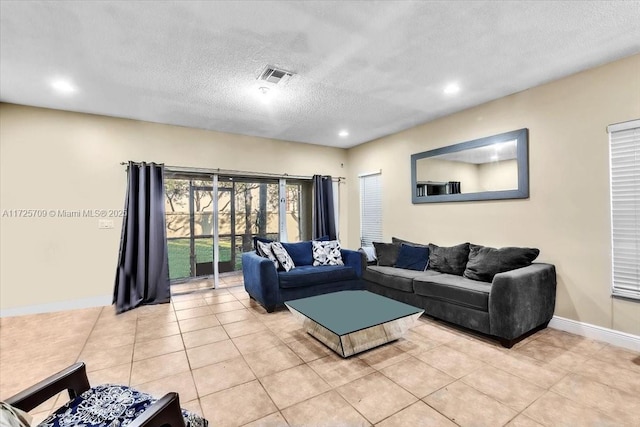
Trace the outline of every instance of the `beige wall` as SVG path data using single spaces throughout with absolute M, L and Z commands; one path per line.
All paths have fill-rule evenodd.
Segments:
M 387 240 L 394 236 L 422 242 L 451 245 L 466 241 L 493 246 L 517 245 L 538 247 L 542 251 L 538 260 L 556 264 L 558 277 L 556 315 L 634 334 L 640 334 L 640 303 L 610 298 L 611 260 L 608 173 L 608 137 L 605 127 L 610 124 L 640 118 L 640 54 L 504 98 L 350 149 L 348 155 L 349 201 L 350 199 L 348 241 L 353 247 L 359 240 L 358 185 L 353 185 L 359 173 L 381 169 L 383 197 L 383 233 Z M 529 128 L 530 198 L 524 200 L 424 204 L 412 205 L 411 200 L 410 175 L 410 154 L 517 129 Z
M 477 191 L 492 191 L 513 190 L 518 188 L 518 169 L 517 160 L 513 159 L 514 160 L 508 160 L 481 164 L 477 165 L 478 174 L 479 190 Z
M 67 209 L 123 209 L 127 174 L 120 162 L 129 160 L 163 162 L 168 165 L 228 169 L 298 175 L 328 174 L 334 176 L 344 176 L 345 150 L 314 145 L 295 143 L 113 118 L 4 104 L 0 104 L 0 209 Z M 114 229 L 100 230 L 96 218 L 16 218 L 2 217 L 1 221 L 0 272 L 0 307 L 6 309 L 112 295 L 122 220 L 116 217 Z M 341 229 L 346 230 L 346 191 L 341 190 Z

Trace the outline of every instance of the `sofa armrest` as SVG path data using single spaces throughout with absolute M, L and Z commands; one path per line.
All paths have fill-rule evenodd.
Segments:
M 526 267 L 495 275 L 489 297 L 490 333 L 495 336 L 510 340 L 516 338 L 533 329 L 548 322 L 552 317 L 555 309 L 556 291 L 556 273 L 554 264 L 535 263 Z
M 345 266 L 349 266 L 355 269 L 358 278 L 361 278 L 363 273 L 362 254 L 357 251 L 345 249 L 341 249 L 341 255 Z
M 245 289 L 249 295 L 258 301 L 268 310 L 273 310 L 278 303 L 280 295 L 278 274 L 276 268 L 271 260 L 260 256 L 254 251 L 242 253 L 242 267 Z

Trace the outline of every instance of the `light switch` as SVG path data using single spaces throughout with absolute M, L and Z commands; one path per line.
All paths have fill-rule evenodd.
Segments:
M 114 227 L 114 221 L 110 219 L 99 219 L 98 228 L 101 229 L 113 229 Z

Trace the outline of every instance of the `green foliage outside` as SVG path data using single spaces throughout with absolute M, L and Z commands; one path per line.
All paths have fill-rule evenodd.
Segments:
M 189 238 L 183 238 L 181 239 L 168 239 L 168 246 L 169 267 L 170 279 L 177 279 L 190 277 L 190 247 Z M 195 250 L 197 262 L 205 262 L 213 260 L 213 243 L 212 239 L 195 239 Z M 219 254 L 221 261 L 230 261 L 231 255 L 230 242 L 220 241 Z M 241 270 L 241 258 L 240 254 L 236 254 L 236 270 Z

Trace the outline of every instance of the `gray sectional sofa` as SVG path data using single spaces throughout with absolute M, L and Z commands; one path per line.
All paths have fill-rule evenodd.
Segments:
M 368 290 L 424 309 L 426 314 L 498 338 L 504 347 L 509 348 L 520 339 L 533 331 L 546 327 L 554 313 L 556 292 L 556 269 L 552 264 L 524 262 L 524 267 L 482 276 L 485 281 L 471 279 L 465 276 L 476 277 L 469 268 L 473 262 L 477 272 L 483 268 L 476 268 L 484 259 L 478 255 L 473 258 L 473 249 L 463 274 L 443 273 L 428 266 L 423 270 L 414 270 L 388 265 L 367 265 L 363 274 Z M 510 268 L 496 265 L 501 259 L 501 250 L 484 251 L 484 247 L 469 245 L 493 256 L 484 258 L 496 272 Z M 429 260 L 435 264 L 444 260 L 433 259 L 436 251 L 432 249 Z M 411 243 L 394 238 L 394 243 L 398 245 Z

